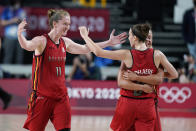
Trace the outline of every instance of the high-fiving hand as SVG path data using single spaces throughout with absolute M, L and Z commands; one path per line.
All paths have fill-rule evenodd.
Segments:
M 88 30 L 85 26 L 80 26 L 79 29 L 81 37 L 83 37 L 88 36 L 89 32 L 89 28 Z
M 21 33 L 26 31 L 25 27 L 27 24 L 26 19 L 21 20 L 23 21 L 18 25 L 18 35 L 22 34 Z
M 111 46 L 115 46 L 115 45 L 124 43 L 125 42 L 127 37 L 127 33 L 125 32 L 122 33 L 116 36 L 114 35 L 115 31 L 115 29 L 113 29 L 110 35 L 110 37 L 109 42 Z
M 108 41 L 108 46 L 114 46 L 118 44 L 121 44 L 125 42 L 127 37 L 127 33 L 125 32 L 122 33 L 116 36 L 114 35 L 115 31 L 115 29 L 113 29 L 110 35 L 110 37 Z M 89 28 L 88 30 L 85 26 L 80 26 L 79 28 L 81 37 L 88 36 L 89 32 Z

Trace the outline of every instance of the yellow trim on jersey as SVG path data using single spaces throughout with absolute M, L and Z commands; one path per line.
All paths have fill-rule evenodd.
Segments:
M 33 90 L 36 90 L 36 86 L 37 76 L 38 71 L 37 73 L 39 62 L 39 58 L 38 57 L 34 58 L 36 59 L 36 67 L 34 75 L 34 79 L 33 86 Z

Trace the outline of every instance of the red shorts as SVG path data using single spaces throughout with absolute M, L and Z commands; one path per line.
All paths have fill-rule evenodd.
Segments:
M 121 96 L 118 101 L 115 113 L 110 126 L 113 131 L 154 131 L 156 116 L 155 103 L 153 98 L 151 99 L 133 99 Z
M 36 100 L 32 101 L 31 105 L 34 105 L 28 110 L 27 114 L 28 114 L 27 120 L 25 121 L 24 128 L 28 129 L 32 131 L 44 131 L 47 124 L 50 119 L 56 130 L 64 129 L 65 128 L 71 128 L 71 112 L 68 95 L 59 100 L 55 100 L 53 99 L 41 96 L 37 96 Z M 34 102 L 36 103 L 33 103 Z

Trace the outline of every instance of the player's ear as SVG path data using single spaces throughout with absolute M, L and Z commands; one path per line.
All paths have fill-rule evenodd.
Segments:
M 134 41 L 137 41 L 139 39 L 134 35 L 133 37 Z
M 54 21 L 53 21 L 52 25 L 53 23 L 53 28 L 56 27 L 57 23 L 58 22 Z

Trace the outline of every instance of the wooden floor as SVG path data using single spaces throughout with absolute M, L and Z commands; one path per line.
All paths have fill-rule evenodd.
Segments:
M 112 118 L 111 116 L 72 116 L 72 130 L 70 131 L 108 131 L 109 126 Z M 163 117 L 165 118 L 161 118 L 161 120 L 163 131 L 196 131 L 196 118 L 173 118 Z M 0 114 L 0 131 L 26 131 L 26 130 L 22 128 L 24 122 L 26 118 L 26 115 L 20 115 L 4 114 Z M 49 123 L 47 126 L 46 131 L 55 131 L 53 126 L 49 121 Z

